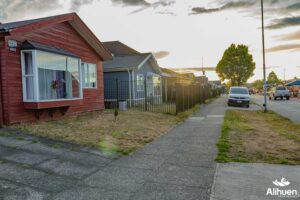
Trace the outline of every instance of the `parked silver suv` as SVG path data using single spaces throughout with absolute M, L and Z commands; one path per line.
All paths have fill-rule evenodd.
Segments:
M 290 91 L 285 87 L 284 86 L 281 86 L 277 87 L 273 87 L 268 93 L 269 98 L 271 101 L 272 97 L 275 101 L 276 100 L 279 98 L 282 100 L 284 98 L 286 98 L 286 100 L 289 100 L 291 95 Z

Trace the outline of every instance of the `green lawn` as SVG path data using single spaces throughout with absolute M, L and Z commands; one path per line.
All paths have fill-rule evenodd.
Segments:
M 285 118 L 273 112 L 264 113 L 261 111 L 251 111 L 231 110 L 227 110 L 225 116 L 224 123 L 222 127 L 222 133 L 217 145 L 219 150 L 216 160 L 220 162 L 238 162 L 265 163 L 288 164 L 300 164 L 300 124 L 296 124 Z

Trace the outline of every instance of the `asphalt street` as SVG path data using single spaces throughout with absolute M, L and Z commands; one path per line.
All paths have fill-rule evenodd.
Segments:
M 272 110 L 276 112 L 281 115 L 290 119 L 294 122 L 296 123 L 300 123 L 300 99 L 291 99 L 288 101 L 284 99 L 285 100 L 270 100 L 268 99 L 267 101 L 268 109 Z M 262 106 L 264 101 L 264 99 L 262 95 L 254 95 L 250 97 L 258 104 Z

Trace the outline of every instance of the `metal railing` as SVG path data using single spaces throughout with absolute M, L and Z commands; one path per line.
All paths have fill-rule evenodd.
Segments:
M 119 102 L 126 102 L 128 108 L 135 109 L 142 111 L 165 113 L 176 115 L 177 114 L 193 107 L 197 104 L 203 103 L 208 99 L 216 96 L 220 94 L 220 91 L 211 89 L 209 85 L 203 85 L 197 82 L 189 84 L 183 84 L 179 82 L 175 81 L 163 81 L 155 83 L 146 80 L 142 81 L 126 81 L 115 79 L 108 79 L 104 81 L 104 86 L 105 108 L 110 109 L 114 109 L 119 107 Z

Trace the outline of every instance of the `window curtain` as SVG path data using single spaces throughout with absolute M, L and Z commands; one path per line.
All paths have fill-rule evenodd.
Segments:
M 44 100 L 51 99 L 59 99 L 66 98 L 67 91 L 66 90 L 66 71 L 52 70 L 40 68 L 39 69 L 39 87 L 40 99 Z M 57 81 L 58 84 L 56 88 L 53 87 L 53 81 Z

